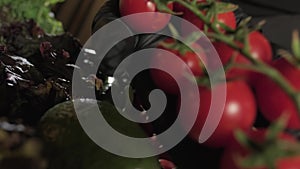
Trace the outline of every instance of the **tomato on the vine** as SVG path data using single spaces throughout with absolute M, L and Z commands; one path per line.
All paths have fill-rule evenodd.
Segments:
M 204 30 L 204 22 L 200 19 L 191 11 L 180 4 L 176 3 L 174 3 L 174 10 L 175 12 L 182 13 L 182 17 L 196 26 L 201 30 Z M 231 10 L 230 12 L 218 13 L 216 16 L 216 18 L 212 18 L 212 22 L 215 19 L 221 23 L 227 26 L 232 29 L 235 29 L 237 24 L 236 23 L 236 19 L 234 14 Z M 182 26 L 182 30 L 183 28 L 184 32 L 189 33 L 190 30 L 183 25 Z M 217 28 L 223 32 L 225 32 L 225 30 L 223 30 L 219 24 L 217 24 Z M 197 3 L 204 3 L 207 1 L 205 0 L 197 0 Z M 202 11 L 203 15 L 204 14 L 208 13 L 206 11 Z M 190 0 L 191 2 L 193 1 L 191 0 Z
M 217 128 L 212 135 L 204 144 L 211 147 L 223 147 L 227 145 L 233 138 L 233 134 L 236 129 L 247 130 L 251 128 L 254 122 L 256 115 L 256 105 L 254 96 L 249 86 L 245 82 L 241 81 L 231 81 L 226 83 L 226 92 L 227 90 L 225 105 L 222 116 Z M 198 141 L 199 136 L 208 115 L 211 105 L 211 90 L 206 87 L 199 87 L 200 99 L 200 103 L 190 103 L 193 104 L 199 104 L 200 106 L 198 114 L 196 121 L 189 134 L 190 137 L 195 140 Z M 222 88 L 220 87 L 224 87 L 225 83 L 221 83 L 213 86 L 217 90 Z M 189 112 L 186 112 L 186 121 L 191 121 L 193 119 L 189 119 Z M 185 126 L 186 122 L 182 121 L 183 129 Z
M 183 14 L 185 11 L 186 10 L 184 6 L 183 6 L 177 2 L 174 2 L 174 12 L 181 13 Z M 200 2 L 206 2 L 206 0 L 197 0 L 198 4 Z M 192 0 L 188 0 L 191 2 L 192 2 Z
M 244 168 L 240 166 L 239 162 L 244 159 L 249 157 L 254 151 L 242 145 L 235 139 L 226 147 L 221 158 L 220 165 L 220 169 L 268 169 L 266 166 L 262 165 L 258 167 Z M 275 161 L 275 159 L 273 163 L 276 164 L 276 169 L 292 169 L 296 168 L 300 166 L 300 156 L 296 154 L 296 156 L 280 158 Z M 252 141 L 256 143 L 262 143 L 266 141 L 266 137 L 267 129 L 253 129 L 246 132 L 247 137 Z M 295 143 L 297 142 L 295 138 L 288 134 L 284 133 L 279 133 L 276 139 L 280 141 L 284 141 L 290 143 Z
M 180 79 L 185 80 L 186 76 L 185 72 L 187 72 L 186 68 L 188 67 L 190 69 L 194 76 L 199 77 L 203 76 L 204 75 L 203 66 L 203 62 L 206 62 L 206 56 L 201 46 L 200 46 L 196 43 L 192 44 L 192 45 L 194 49 L 198 50 L 199 56 L 194 51 L 190 50 L 188 50 L 184 52 L 183 53 L 176 49 L 170 49 L 160 45 L 157 47 L 171 52 L 180 58 L 181 58 L 184 63 L 183 64 L 176 62 L 173 60 L 168 60 L 164 59 L 164 54 L 158 51 L 156 52 L 155 53 L 151 61 L 151 64 L 156 65 L 163 65 L 167 64 L 171 66 L 167 67 L 171 69 L 175 72 L 175 77 L 171 77 L 168 73 L 160 70 L 155 69 L 151 69 L 150 73 L 153 80 L 157 87 L 163 90 L 168 93 L 173 94 L 177 94 L 179 93 L 179 89 L 177 86 L 177 84 L 174 79 Z M 170 43 L 174 43 L 174 42 L 175 41 L 171 39 L 167 39 L 163 42 Z M 175 43 L 179 43 L 180 42 L 175 42 Z
M 220 13 L 216 15 L 216 18 L 213 18 L 212 21 L 214 21 L 214 19 L 218 19 L 216 20 L 221 23 L 234 30 L 236 27 L 236 19 L 234 14 L 231 10 L 230 12 Z M 182 17 L 196 26 L 201 30 L 204 30 L 204 26 L 205 26 L 204 22 L 200 19 L 191 11 L 186 9 L 185 11 L 184 9 L 184 13 Z M 217 23 L 217 28 L 222 32 L 224 33 L 226 31 L 218 24 Z M 189 32 L 188 28 L 185 27 L 185 25 L 182 25 L 182 29 L 186 32 L 188 33 Z M 204 11 L 203 13 L 205 13 Z
M 254 86 L 255 87 L 258 104 L 260 110 L 265 117 L 267 119 L 273 122 L 284 114 L 287 114 L 289 119 L 288 121 L 287 128 L 300 129 L 300 120 L 299 113 L 295 105 L 290 97 L 274 82 L 270 79 L 264 76 L 260 76 L 256 82 Z M 279 71 L 292 86 L 298 91 L 300 91 L 300 79 L 299 81 L 300 73 L 300 69 L 290 63 L 290 62 L 283 58 L 281 58 L 271 63 L 272 66 Z
M 272 51 L 270 43 L 268 41 L 260 32 L 254 31 L 249 34 L 248 37 L 250 49 L 250 53 L 254 58 L 264 62 L 269 64 L 272 60 Z M 218 53 L 221 60 L 223 64 L 224 65 L 228 64 L 232 57 L 235 57 L 234 63 L 241 64 L 249 65 L 251 63 L 250 62 L 247 58 L 224 43 L 222 42 L 214 42 L 213 44 L 215 48 Z M 229 70 L 227 70 L 226 74 L 228 78 L 243 78 L 250 81 L 256 76 L 256 72 L 255 74 L 254 71 L 248 70 L 241 68 L 236 68 L 232 67 L 234 68 L 229 68 Z M 208 61 L 211 66 L 214 66 L 215 64 L 213 60 Z
M 168 23 L 171 15 L 162 14 L 162 13 L 158 11 L 156 4 L 153 1 L 149 0 L 120 0 L 119 3 L 119 7 L 121 16 L 125 16 L 138 13 L 145 13 L 142 15 L 136 16 L 132 16 L 128 18 L 125 20 L 128 25 L 134 30 L 140 32 L 155 32 L 159 31 L 165 27 Z M 168 6 L 172 11 L 173 8 L 173 3 L 169 3 Z M 149 12 L 153 12 L 154 13 L 149 13 Z

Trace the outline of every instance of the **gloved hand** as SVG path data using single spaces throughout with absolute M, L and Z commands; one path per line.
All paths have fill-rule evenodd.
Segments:
M 101 72 L 109 76 L 112 76 L 115 69 L 121 61 L 129 55 L 139 50 L 146 48 L 155 47 L 158 42 L 166 37 L 160 35 L 154 34 L 144 34 L 142 35 L 137 35 L 129 38 L 119 43 L 109 51 L 109 52 L 105 57 L 100 68 Z M 119 0 L 108 0 L 100 9 L 96 15 L 93 22 L 92 28 L 92 32 L 95 32 L 106 24 L 112 21 L 121 17 L 119 11 Z M 241 9 L 235 10 L 236 19 L 238 23 L 247 16 Z
M 100 69 L 101 72 L 109 76 L 112 76 L 116 67 L 118 66 L 121 61 L 129 55 L 141 49 L 146 48 L 155 47 L 158 42 L 164 38 L 163 36 L 152 34 L 151 35 L 147 34 L 142 34 L 144 35 L 139 35 L 133 36 L 122 41 L 112 48 L 107 54 L 103 60 Z M 106 24 L 112 21 L 121 17 L 119 11 L 119 0 L 108 0 L 100 9 L 98 13 L 96 15 L 93 22 L 92 27 L 92 32 L 95 33 L 95 32 Z M 130 30 L 130 28 L 127 29 Z
M 105 57 L 99 70 L 104 74 L 111 76 L 113 75 L 114 71 L 118 65 L 125 57 L 134 52 L 146 48 L 155 47 L 159 41 L 165 38 L 164 36 L 151 34 L 152 35 L 146 34 L 142 35 L 137 35 L 123 41 L 115 46 Z M 216 166 L 210 166 L 207 168 L 214 168 L 218 167 L 216 162 L 210 163 L 207 159 L 212 158 L 205 154 L 207 151 L 201 149 L 196 142 L 193 141 L 186 138 L 168 153 L 177 164 L 178 168 L 196 168 L 199 164 L 199 157 L 203 158 L 207 165 L 212 164 Z M 150 79 L 148 72 L 146 71 L 138 75 L 137 79 L 132 85 L 135 90 L 135 95 L 133 103 L 138 109 L 142 107 L 143 109 L 147 110 L 151 106 L 148 101 L 149 93 L 154 87 L 153 83 Z M 177 103 L 178 99 L 172 95 L 166 94 L 168 102 L 165 110 L 163 114 L 156 120 L 150 124 L 150 129 L 146 130 L 150 133 L 162 133 L 172 125 L 177 116 L 175 112 L 177 111 Z M 93 22 L 92 31 L 95 32 L 106 24 L 120 17 L 119 8 L 118 4 L 119 0 L 108 0 L 101 8 L 97 14 Z M 237 22 L 240 22 L 243 17 L 244 19 L 247 15 L 243 13 L 241 9 L 237 9 L 239 10 L 235 11 Z M 189 156 L 190 152 L 201 154 L 198 156 Z M 184 152 L 182 148 L 182 147 L 185 147 Z

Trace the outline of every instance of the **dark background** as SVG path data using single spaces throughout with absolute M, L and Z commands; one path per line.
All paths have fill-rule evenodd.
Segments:
M 276 44 L 286 49 L 290 49 L 291 36 L 292 30 L 296 29 L 300 30 L 300 1 L 296 0 L 232 0 L 232 2 L 240 5 L 244 12 L 253 17 L 253 21 L 257 22 L 265 19 L 267 22 L 263 28 L 263 32 L 271 42 Z M 82 44 L 88 39 L 91 34 L 91 26 L 93 18 L 99 9 L 103 4 L 106 0 L 66 0 L 66 2 L 58 5 L 55 9 L 56 15 L 64 24 L 65 29 L 72 33 L 81 40 Z
M 263 28 L 263 32 L 267 37 L 270 41 L 284 48 L 290 50 L 291 36 L 292 31 L 296 29 L 300 30 L 300 1 L 296 0 L 233 0 L 231 1 L 240 5 L 240 6 L 248 15 L 253 16 L 253 20 L 256 22 L 263 20 L 267 21 Z

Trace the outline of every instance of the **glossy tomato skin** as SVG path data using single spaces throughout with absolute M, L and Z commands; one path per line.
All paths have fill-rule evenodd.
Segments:
M 233 133 L 236 129 L 247 130 L 252 127 L 256 116 L 256 105 L 255 101 L 254 96 L 250 88 L 245 82 L 241 81 L 230 81 L 232 82 L 227 82 L 226 87 L 227 92 L 225 105 L 222 117 L 217 128 L 212 135 L 204 144 L 210 147 L 216 147 L 214 148 L 225 147 L 233 138 Z M 199 88 L 200 96 L 200 106 L 197 119 L 189 135 L 193 140 L 198 141 L 199 136 L 207 117 L 210 108 L 211 102 L 211 90 L 206 88 L 201 87 Z M 215 86 L 216 90 L 220 89 L 224 86 L 224 82 Z M 188 111 L 187 114 L 186 120 L 189 121 L 188 116 L 189 118 Z M 183 121 L 182 124 L 184 128 L 185 122 Z
M 265 117 L 267 119 L 272 122 L 281 117 L 285 112 L 289 117 L 287 127 L 293 129 L 300 129 L 300 119 L 296 107 L 286 93 L 276 84 L 268 78 L 264 76 L 260 76 L 254 85 L 256 93 L 258 105 L 260 110 Z M 300 70 L 283 58 L 274 61 L 271 65 L 281 73 L 285 78 L 296 90 L 300 91 L 300 79 L 299 81 L 300 74 Z
M 220 165 L 220 169 L 269 169 L 264 166 L 253 168 L 244 168 L 240 167 L 237 163 L 237 159 L 238 157 L 247 158 L 247 156 L 251 154 L 251 151 L 242 146 L 238 141 L 234 139 L 225 149 L 221 158 Z M 251 129 L 246 132 L 247 135 L 251 140 L 259 143 L 265 141 L 265 137 L 266 135 L 267 129 Z M 277 138 L 283 140 L 290 142 L 296 142 L 297 140 L 293 137 L 290 135 L 284 133 L 280 133 Z M 282 166 L 288 166 L 284 163 L 288 161 L 288 160 L 284 158 L 278 160 L 277 163 L 278 168 L 275 169 L 293 169 L 291 168 L 285 168 Z M 295 166 L 297 165 L 294 164 L 299 164 L 299 160 L 298 163 L 295 163 L 290 166 L 296 167 Z M 299 157 L 293 157 L 294 160 L 294 158 L 299 159 Z
M 160 164 L 162 168 L 163 169 L 176 169 L 176 167 L 173 162 L 172 162 L 168 160 L 163 159 L 159 159 Z
M 266 63 L 270 63 L 272 60 L 272 49 L 270 44 L 268 41 L 260 32 L 254 31 L 255 32 L 251 32 L 248 36 L 250 48 L 250 53 L 253 57 Z M 250 64 L 250 61 L 238 52 L 237 52 L 222 42 L 215 42 L 213 44 L 215 48 L 218 53 L 222 63 L 225 65 L 229 62 L 232 56 L 236 57 L 234 61 L 235 63 L 246 64 Z M 252 71 L 239 68 L 231 68 L 226 72 L 227 78 L 243 78 L 247 80 L 251 83 L 255 80 L 257 74 Z M 215 65 L 214 61 L 211 61 L 211 66 Z
M 189 51 L 182 55 L 179 51 L 171 49 L 167 49 L 159 44 L 158 48 L 166 50 L 171 52 L 177 56 L 180 57 L 185 64 L 182 64 L 178 63 L 173 60 L 166 60 L 161 52 L 156 52 L 153 57 L 151 64 L 156 65 L 162 65 L 167 64 L 167 63 L 172 66 L 168 67 L 173 70 L 175 73 L 175 78 L 179 79 L 186 80 L 185 74 L 186 70 L 186 66 L 184 65 L 186 64 L 191 71 L 192 72 L 194 76 L 200 77 L 204 75 L 203 67 L 201 64 L 206 61 L 206 56 L 204 52 L 199 52 L 201 59 L 199 58 L 197 54 L 192 51 Z M 152 78 L 157 87 L 171 94 L 179 94 L 179 87 L 178 89 L 177 84 L 175 81 L 168 73 L 154 69 L 153 68 L 150 72 Z M 192 45 L 196 49 L 200 49 L 198 50 L 203 51 L 201 47 L 197 44 L 196 43 Z M 175 42 L 172 40 L 168 39 L 164 42 L 170 43 Z
M 125 16 L 138 13 L 146 13 L 144 15 L 142 15 L 136 16 L 125 19 L 125 22 L 134 30 L 141 33 L 146 32 L 155 32 L 159 31 L 165 27 L 168 23 L 171 15 L 169 15 L 158 13 L 147 13 L 144 12 L 158 12 L 157 8 L 155 4 L 155 3 L 150 0 L 120 0 L 119 3 L 119 7 L 121 16 Z M 168 4 L 168 6 L 172 11 L 173 8 L 173 3 Z
M 225 12 L 227 13 L 223 13 L 217 14 L 217 20 L 222 23 L 231 28 L 231 29 L 235 29 L 236 27 L 236 20 L 235 16 L 233 12 Z M 182 17 L 196 26 L 201 30 L 204 30 L 204 25 L 205 25 L 203 21 L 199 19 L 199 18 L 190 11 L 188 10 L 184 10 L 184 13 Z M 185 27 L 185 25 L 182 25 L 182 27 L 183 31 L 188 33 L 189 32 L 188 28 Z M 222 31 L 220 32 L 226 32 L 219 26 L 221 25 L 217 25 L 218 29 Z

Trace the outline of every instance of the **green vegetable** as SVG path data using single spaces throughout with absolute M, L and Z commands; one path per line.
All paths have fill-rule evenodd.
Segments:
M 121 157 L 110 153 L 102 149 L 94 143 L 89 138 L 82 129 L 77 119 L 76 113 L 75 113 L 72 100 L 59 104 L 47 111 L 41 120 L 39 129 L 42 136 L 47 144 L 49 164 L 49 169 L 103 169 L 160 169 L 158 159 L 154 157 L 137 159 L 127 158 Z M 130 122 L 120 115 L 116 109 L 110 104 L 106 102 L 98 102 L 99 107 L 107 122 L 117 130 L 125 135 L 137 137 L 146 137 L 145 132 L 135 123 Z M 90 108 L 93 104 L 86 100 L 83 109 L 85 110 L 84 115 L 88 116 L 90 112 Z M 132 147 L 133 150 L 138 151 L 135 147 Z
M 0 14 L 2 22 L 0 25 L 3 24 L 3 18 L 7 22 L 25 21 L 31 19 L 35 20 L 38 24 L 40 27 L 44 29 L 46 33 L 51 34 L 59 34 L 64 32 L 63 27 L 61 22 L 55 19 L 53 12 L 51 12 L 51 7 L 57 3 L 59 2 L 63 2 L 65 0 L 25 0 L 27 1 L 19 0 L 1 0 L 0 3 Z

